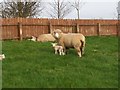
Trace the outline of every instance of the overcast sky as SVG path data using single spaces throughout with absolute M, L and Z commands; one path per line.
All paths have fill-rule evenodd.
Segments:
M 82 7 L 80 11 L 80 18 L 85 19 L 116 19 L 117 17 L 117 12 L 116 8 L 117 8 L 118 1 L 120 1 L 120 0 L 83 0 L 81 1 L 86 3 L 82 6 Z M 77 15 L 75 10 L 73 10 L 70 14 L 65 17 L 66 18 L 70 18 L 74 19 L 77 18 Z M 47 2 L 51 1 L 50 2 L 54 0 L 42 0 Z M 48 16 L 44 14 L 44 16 L 43 14 L 44 18 L 47 18 Z M 75 0 L 68 0 L 72 2 L 73 1 Z M 3 0 L 0 0 L 1 1 Z
M 116 11 L 117 3 L 115 2 L 86 2 L 85 5 L 83 5 L 80 11 L 80 17 L 82 18 L 86 18 L 99 19 L 99 18 L 102 19 L 102 18 L 107 19 L 113 19 L 117 17 L 117 9 Z M 76 14 L 75 15 L 74 15 L 75 12 L 76 13 L 74 10 L 74 13 L 72 13 L 70 13 L 72 14 L 68 16 L 71 17 L 76 18 L 77 17 Z

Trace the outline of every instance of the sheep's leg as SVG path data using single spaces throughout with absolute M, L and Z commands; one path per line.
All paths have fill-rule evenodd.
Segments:
M 63 51 L 64 56 L 67 52 L 65 47 L 63 50 Z
M 59 54 L 60 56 L 62 52 L 60 51 L 62 50 L 59 50 Z
M 84 54 L 84 50 L 85 46 L 83 46 L 82 49 L 81 53 L 82 51 L 82 56 Z
M 62 50 L 62 54 L 65 55 L 66 53 L 66 46 L 65 48 L 64 43 L 61 43 L 63 44 L 59 44 L 64 48 Z
M 84 53 L 84 48 L 82 47 L 80 47 L 81 55 L 85 54 Z
M 63 48 L 61 51 L 62 55 L 65 55 L 64 50 L 63 52 Z
M 82 56 L 84 53 L 84 47 L 81 48 Z
M 64 44 L 60 45 L 63 47 L 63 55 L 67 54 L 66 53 L 66 46 L 65 48 Z
M 82 57 L 81 51 L 79 47 L 75 47 L 76 50 L 79 57 Z
M 61 55 L 61 52 L 58 54 Z
M 85 41 L 83 41 L 82 44 L 81 48 L 80 49 L 83 56 L 84 53 L 85 45 Z
M 82 58 L 81 52 L 77 52 L 80 58 L 81 56 Z
M 55 54 L 58 54 L 57 50 L 55 50 Z

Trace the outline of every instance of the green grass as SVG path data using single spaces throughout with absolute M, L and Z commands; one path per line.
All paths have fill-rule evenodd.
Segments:
M 74 49 L 70 49 L 67 55 L 63 56 L 56 55 L 53 53 L 53 49 L 51 46 L 50 42 L 44 43 L 35 42 L 29 41 L 4 41 L 3 44 L 3 53 L 5 53 L 6 57 L 6 58 L 2 63 L 2 73 L 3 83 L 2 81 L 3 88 L 55 88 L 105 88 L 117 88 L 118 86 L 118 48 L 117 37 L 111 36 L 103 36 L 99 37 L 95 36 L 97 37 L 86 37 L 86 42 L 85 55 L 81 58 L 78 57 Z

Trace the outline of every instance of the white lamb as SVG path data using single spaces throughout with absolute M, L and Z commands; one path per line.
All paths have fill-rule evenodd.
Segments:
M 0 60 L 1 60 L 5 59 L 5 55 L 3 54 L 1 55 L 0 56 Z
M 36 41 L 37 38 L 33 36 L 32 35 L 31 39 L 27 39 L 31 41 Z
M 58 43 L 52 43 L 52 45 L 55 51 L 55 54 L 58 54 L 59 52 L 59 55 L 65 55 L 64 50 L 63 52 L 63 47 L 59 45 L 56 44 Z

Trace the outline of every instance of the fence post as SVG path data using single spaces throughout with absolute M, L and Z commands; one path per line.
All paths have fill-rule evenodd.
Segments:
M 118 21 L 118 31 L 117 29 L 118 33 L 118 38 L 120 35 L 120 21 Z
M 19 39 L 22 40 L 23 39 L 22 34 L 23 34 L 22 31 L 22 24 L 18 22 L 18 31 Z
M 49 23 L 49 33 L 53 32 L 52 31 L 52 25 L 50 21 Z
M 117 26 L 116 31 L 116 36 L 119 36 L 119 32 L 120 28 L 119 22 L 117 25 L 116 23 L 116 28 Z
M 101 24 L 99 23 L 97 23 L 97 35 L 100 36 L 100 34 Z
M 76 32 L 79 33 L 79 24 L 77 22 L 76 27 Z

